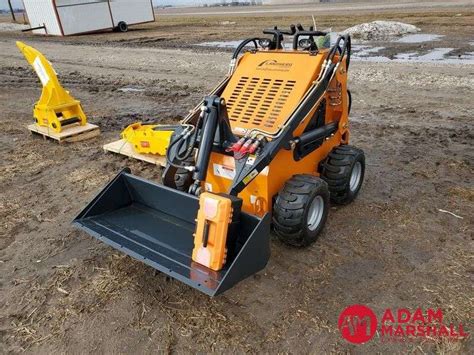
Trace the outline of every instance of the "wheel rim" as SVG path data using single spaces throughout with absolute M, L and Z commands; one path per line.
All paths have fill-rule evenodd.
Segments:
M 322 197 L 320 196 L 316 196 L 311 203 L 308 213 L 307 224 L 308 222 L 308 229 L 312 231 L 316 230 L 320 223 L 322 219 L 324 212 L 324 201 Z
M 352 170 L 350 180 L 350 189 L 353 193 L 354 192 L 358 189 L 360 183 L 362 172 L 362 166 L 360 162 L 356 162 Z

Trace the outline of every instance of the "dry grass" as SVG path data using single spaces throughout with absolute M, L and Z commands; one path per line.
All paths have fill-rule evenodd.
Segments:
M 470 187 L 455 186 L 448 189 L 448 192 L 452 195 L 460 197 L 471 202 L 474 202 L 474 188 Z
M 336 32 L 358 24 L 382 19 L 406 22 L 422 28 L 424 31 L 445 34 L 456 32 L 456 35 L 471 35 L 474 27 L 474 10 L 465 8 L 442 11 L 404 12 L 375 12 L 351 14 L 351 17 L 337 14 L 319 14 L 315 17 L 319 29 L 332 28 Z M 157 22 L 146 26 L 148 30 L 164 31 L 168 32 L 172 29 L 180 31 L 188 29 L 195 29 L 201 27 L 206 27 L 214 29 L 217 37 L 221 35 L 239 34 L 253 34 L 255 29 L 270 28 L 275 25 L 284 27 L 296 22 L 312 24 L 312 18 L 310 14 L 306 15 L 301 14 L 288 16 L 280 16 L 273 14 L 269 16 L 233 16 L 229 15 L 219 16 L 184 17 L 160 17 Z M 235 25 L 220 25 L 224 21 L 235 22 Z
M 12 337 L 6 340 L 19 342 L 24 350 L 36 344 L 40 344 L 52 338 L 63 336 L 71 324 L 78 320 L 82 314 L 90 314 L 101 310 L 121 294 L 121 290 L 132 287 L 129 265 L 130 259 L 124 255 L 111 254 L 107 257 L 103 265 L 98 266 L 96 262 L 92 262 L 85 267 L 89 270 L 80 270 L 84 267 L 71 265 L 58 265 L 54 267 L 54 272 L 43 282 L 36 279 L 32 280 L 17 280 L 17 284 L 24 283 L 28 285 L 27 291 L 19 302 L 21 309 L 18 315 L 11 325 L 12 329 Z

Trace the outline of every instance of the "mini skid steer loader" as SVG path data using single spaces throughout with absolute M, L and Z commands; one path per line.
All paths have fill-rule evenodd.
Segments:
M 166 150 L 167 164 L 160 184 L 132 175 L 129 169 L 122 170 L 75 219 L 75 224 L 97 238 L 164 273 L 212 296 L 227 290 L 238 282 L 264 268 L 270 256 L 270 227 L 282 241 L 295 246 L 305 246 L 315 241 L 326 222 L 330 201 L 340 204 L 350 203 L 359 192 L 364 177 L 365 159 L 363 151 L 349 145 L 348 117 L 352 99 L 347 88 L 347 72 L 350 64 L 351 44 L 349 35 L 340 36 L 331 48 L 318 47 L 319 39 L 328 33 L 305 29 L 299 24 L 286 31 L 275 28 L 263 31 L 267 38 L 251 38 L 242 42 L 233 54 L 228 75 L 179 125 L 175 126 Z M 293 36 L 291 49 L 284 49 L 284 35 Z

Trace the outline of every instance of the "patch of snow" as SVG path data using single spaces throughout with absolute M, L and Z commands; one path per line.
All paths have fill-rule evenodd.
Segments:
M 119 88 L 118 91 L 126 93 L 133 92 L 143 92 L 146 90 L 143 88 L 129 87 L 125 87 L 123 88 Z
M 407 34 L 416 33 L 420 31 L 416 26 L 400 22 L 392 21 L 372 21 L 374 22 L 360 24 L 349 28 L 342 32 L 352 35 L 352 37 L 365 40 L 380 40 L 387 39 L 391 37 L 400 36 Z
M 395 42 L 406 43 L 421 43 L 426 42 L 437 41 L 444 37 L 443 35 L 431 34 L 410 34 L 399 39 Z
M 30 26 L 28 25 L 24 25 L 16 23 L 10 23 L 6 22 L 8 23 L 0 23 L 0 31 L 21 31 L 21 30 L 30 28 Z

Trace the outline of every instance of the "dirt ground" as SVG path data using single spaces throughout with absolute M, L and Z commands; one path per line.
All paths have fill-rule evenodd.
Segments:
M 130 166 L 134 174 L 158 181 L 161 171 L 154 166 L 103 152 L 102 145 L 118 138 L 121 129 L 134 121 L 167 122 L 180 120 L 226 72 L 230 53 L 199 48 L 180 49 L 176 36 L 183 36 L 182 46 L 213 38 L 222 40 L 242 36 L 273 23 L 300 22 L 297 16 L 289 17 L 225 17 L 243 26 L 238 28 L 217 27 L 215 18 L 170 17 L 151 25 L 140 26 L 126 34 L 111 33 L 67 38 L 47 38 L 13 32 L 0 33 L 0 149 L 1 153 L 0 236 L 0 353 L 27 351 L 35 353 L 64 352 L 86 353 L 149 352 L 239 352 L 292 353 L 345 352 L 363 353 L 404 352 L 473 353 L 472 336 L 463 341 L 443 342 L 428 340 L 403 344 L 383 344 L 378 335 L 364 346 L 349 345 L 340 335 L 336 325 L 339 314 L 346 306 L 357 303 L 369 305 L 378 315 L 386 308 L 442 308 L 448 323 L 463 323 L 467 331 L 472 333 L 473 291 L 473 140 L 474 130 L 472 126 L 474 70 L 472 65 L 376 63 L 352 62 L 349 76 L 353 99 L 351 143 L 365 150 L 367 161 L 366 179 L 358 200 L 346 207 L 332 207 L 326 228 L 317 242 L 307 249 L 290 248 L 272 239 L 272 256 L 266 269 L 218 297 L 212 299 L 125 256 L 72 227 L 71 220 L 122 167 Z M 25 127 L 32 122 L 32 106 L 40 93 L 40 82 L 14 45 L 17 38 L 40 49 L 54 65 L 64 86 L 80 99 L 91 122 L 100 125 L 102 136 L 85 142 L 62 145 L 31 136 Z M 473 11 L 463 8 L 404 13 L 362 14 L 340 18 L 344 28 L 368 18 L 404 19 L 428 32 L 445 34 L 454 33 L 465 42 L 472 33 Z M 142 92 L 121 92 L 124 87 L 143 88 Z M 321 18 L 329 23 L 330 15 Z

